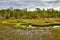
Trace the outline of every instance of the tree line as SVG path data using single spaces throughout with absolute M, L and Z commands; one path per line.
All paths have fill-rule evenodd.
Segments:
M 59 18 L 60 16 L 60 11 L 52 9 L 50 9 L 44 10 L 46 9 L 41 10 L 40 8 L 36 8 L 36 10 L 32 11 L 27 11 L 27 7 L 26 9 L 4 9 L 0 10 L 0 20 L 1 18 L 4 19 L 34 19 L 38 18 L 36 19 L 45 18 Z

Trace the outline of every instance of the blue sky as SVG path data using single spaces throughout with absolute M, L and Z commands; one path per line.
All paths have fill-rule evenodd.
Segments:
M 0 0 L 0 9 L 11 8 L 9 7 L 18 8 L 26 8 L 30 9 L 41 8 L 41 9 L 45 8 L 45 9 L 49 8 L 53 8 L 58 10 L 60 7 L 60 0 Z

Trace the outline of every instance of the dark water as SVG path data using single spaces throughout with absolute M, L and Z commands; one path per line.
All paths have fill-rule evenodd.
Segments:
M 23 29 L 14 28 L 6 26 L 2 27 L 0 27 L 0 40 L 53 40 L 53 36 L 54 38 L 53 33 L 50 28 L 44 27 L 46 28 L 41 27 L 38 31 L 38 29 L 35 30 L 31 29 L 32 30 L 27 29 L 23 30 Z

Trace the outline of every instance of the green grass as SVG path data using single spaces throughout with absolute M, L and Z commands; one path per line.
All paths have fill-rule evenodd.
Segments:
M 47 20 L 49 21 L 43 20 L 0 20 L 0 24 L 6 24 L 15 25 L 13 27 L 19 28 L 20 27 L 24 28 L 23 25 L 20 24 L 25 24 L 29 25 L 30 24 L 39 25 L 43 25 L 56 24 L 60 24 L 60 21 L 52 20 Z
M 30 37 L 30 33 L 29 33 L 29 35 L 26 34 L 26 35 L 21 35 L 16 32 L 15 33 L 16 29 L 20 29 L 24 31 L 28 30 L 28 32 L 31 32 L 33 34 L 32 38 L 30 40 L 39 40 L 41 36 L 41 39 L 43 39 L 44 38 L 44 40 L 60 40 L 60 27 L 57 27 L 57 28 L 48 28 L 48 33 L 46 33 L 46 31 L 47 29 L 44 28 L 43 26 L 42 30 L 44 30 L 44 32 L 41 32 L 39 33 L 39 31 L 38 30 L 41 30 L 41 28 L 27 28 L 23 26 L 21 24 L 28 24 L 29 25 L 31 23 L 31 24 L 37 24 L 37 25 L 60 24 L 60 22 L 55 20 L 48 20 L 48 21 L 45 21 L 45 20 L 0 20 L 0 31 L 2 30 L 4 30 L 4 33 L 2 33 L 0 32 L 0 40 L 4 40 L 4 36 L 5 38 L 10 38 L 10 40 L 12 39 L 12 40 L 29 40 L 27 38 L 29 38 Z M 7 28 L 4 27 L 7 26 L 9 27 L 10 26 L 10 27 L 13 27 L 15 29 L 15 31 L 12 32 L 13 29 L 9 29 L 7 30 Z M 48 34 L 49 32 L 50 31 L 52 34 L 50 35 Z M 38 31 L 39 35 L 36 35 Z M 37 30 L 37 31 L 33 31 L 33 30 Z M 50 38 L 51 35 L 51 38 Z M 3 35 L 3 34 L 5 34 Z M 8 35 L 8 34 L 10 34 Z M 40 35 L 42 35 L 40 36 Z M 44 33 L 45 32 L 45 33 Z M 46 33 L 46 34 L 45 34 Z M 5 36 L 6 36 L 6 37 Z

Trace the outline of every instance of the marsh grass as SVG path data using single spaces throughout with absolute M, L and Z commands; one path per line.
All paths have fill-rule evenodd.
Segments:
M 31 28 L 33 27 L 27 28 L 26 26 L 22 26 L 21 24 L 25 24 L 29 25 L 29 23 L 33 24 L 37 24 L 41 25 L 41 22 L 44 26 L 46 22 L 46 24 L 51 23 L 60 23 L 57 21 L 50 21 L 52 20 L 47 21 L 47 22 L 43 20 L 38 20 L 40 21 L 36 20 L 25 20 L 21 21 L 20 19 L 20 21 L 14 20 L 8 20 L 10 21 L 4 20 L 6 21 L 2 20 L 4 21 L 0 21 L 0 40 L 60 40 L 60 26 L 59 28 L 45 27 L 41 27 Z

